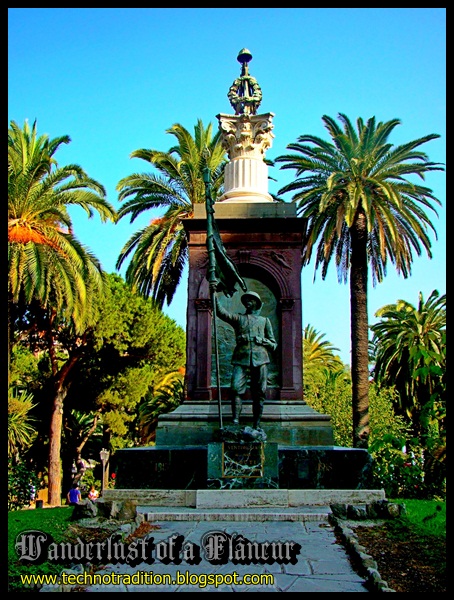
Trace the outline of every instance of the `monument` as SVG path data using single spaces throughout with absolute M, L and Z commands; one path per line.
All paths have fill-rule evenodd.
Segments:
M 235 114 L 217 114 L 223 144 L 228 156 L 223 194 L 219 199 L 211 199 L 207 181 L 207 203 L 194 205 L 194 216 L 183 221 L 188 241 L 189 263 L 187 314 L 187 350 L 185 396 L 183 403 L 174 411 L 159 417 L 155 447 L 117 451 L 117 482 L 122 488 L 193 489 L 248 487 L 304 488 L 357 489 L 366 486 L 371 458 L 366 451 L 334 447 L 330 416 L 319 413 L 306 404 L 303 394 L 301 256 L 305 232 L 305 220 L 297 216 L 295 204 L 275 201 L 268 191 L 268 168 L 264 156 L 273 143 L 273 113 L 257 113 L 262 97 L 260 86 L 249 73 L 250 52 L 243 48 L 238 56 L 242 72 L 229 89 L 228 97 Z M 232 314 L 245 314 L 245 293 L 259 298 L 261 317 L 268 323 L 266 333 L 253 332 L 263 349 L 263 337 L 268 339 L 266 368 L 249 381 L 251 370 L 238 385 L 237 359 L 232 361 L 239 334 L 232 325 Z M 227 262 L 238 275 L 238 290 L 229 295 L 217 291 L 216 283 L 210 276 L 210 217 L 215 221 L 217 240 Z
M 278 347 L 271 355 L 262 423 L 269 439 L 279 444 L 298 445 L 328 445 L 333 443 L 330 416 L 319 414 L 308 406 L 303 399 L 302 364 L 301 252 L 305 227 L 304 220 L 296 216 L 295 204 L 275 202 L 268 192 L 268 167 L 264 159 L 266 151 L 272 145 L 273 113 L 257 114 L 262 92 L 255 79 L 249 75 L 248 64 L 253 56 L 245 49 L 239 53 L 238 60 L 242 64 L 241 75 L 230 88 L 228 96 L 235 111 L 235 115 L 221 114 L 217 116 L 224 146 L 229 158 L 225 171 L 224 193 L 214 204 L 214 215 L 226 253 L 235 265 L 250 291 L 260 294 L 263 304 L 262 315 L 270 319 Z M 213 341 L 212 305 L 207 274 L 208 262 L 206 205 L 195 204 L 193 218 L 184 221 L 188 239 L 189 267 L 187 329 L 186 399 L 175 412 L 160 416 L 156 439 L 157 444 L 201 444 L 211 442 L 219 424 Z M 217 321 L 221 383 L 222 417 L 225 422 L 231 421 L 230 402 L 231 358 L 236 339 L 230 326 Z M 220 305 L 230 312 L 243 312 L 240 290 L 230 298 L 218 294 Z M 243 408 L 243 418 L 252 425 L 252 400 L 248 390 Z

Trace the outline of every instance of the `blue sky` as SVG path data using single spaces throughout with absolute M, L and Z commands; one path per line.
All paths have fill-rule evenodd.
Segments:
M 109 201 L 118 209 L 116 186 L 119 180 L 132 173 L 150 171 L 145 161 L 130 158 L 130 153 L 142 147 L 167 151 L 176 139 L 165 131 L 175 123 L 180 123 L 192 132 L 198 119 L 217 128 L 217 113 L 233 113 L 226 94 L 241 72 L 236 58 L 241 48 L 248 48 L 253 57 L 248 69 L 261 86 L 263 97 L 259 112 L 274 112 L 274 141 L 266 156 L 271 160 L 286 152 L 286 147 L 304 133 L 329 138 L 321 117 L 345 113 L 353 122 L 375 116 L 378 121 L 401 120 L 389 139 L 395 146 L 436 132 L 441 138 L 421 146 L 432 161 L 446 163 L 446 8 L 258 8 L 176 8 L 172 9 L 152 8 L 8 8 L 8 122 L 37 121 L 38 133 L 56 137 L 69 134 L 72 143 L 61 147 L 56 156 L 60 164 L 77 163 L 106 187 Z M 410 279 L 403 279 L 390 265 L 385 280 L 375 288 L 369 283 L 369 323 L 375 323 L 374 312 L 383 305 L 404 299 L 417 306 L 419 291 L 426 299 L 434 289 L 446 292 L 446 177 L 444 172 L 429 173 L 425 183 L 443 204 L 433 219 L 439 238 L 433 241 L 433 258 L 415 256 Z M 302 272 L 303 326 L 310 324 L 338 349 L 343 362 L 350 363 L 350 324 L 349 285 L 339 283 L 333 263 L 324 282 L 311 264 Z M 75 234 L 99 257 L 105 270 L 114 273 L 116 260 L 124 243 L 155 214 L 130 224 L 126 218 L 117 224 L 102 224 L 96 216 L 89 221 L 83 211 L 74 213 Z M 185 328 L 187 285 L 185 278 L 166 313 Z M 277 181 L 269 184 L 273 193 L 290 181 L 292 173 L 276 167 L 269 172 Z

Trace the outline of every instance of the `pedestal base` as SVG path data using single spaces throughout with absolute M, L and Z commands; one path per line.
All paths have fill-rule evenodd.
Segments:
M 282 446 L 265 442 L 263 446 L 264 452 L 263 472 L 257 480 L 249 478 L 243 487 L 291 489 L 370 489 L 372 482 L 371 473 L 372 459 L 367 450 L 332 446 L 322 447 L 302 447 Z M 227 482 L 223 472 L 222 443 L 217 443 L 203 446 L 170 446 L 121 449 L 115 453 L 113 467 L 116 473 L 116 489 L 184 490 L 219 488 Z
M 303 401 L 267 401 L 264 406 L 261 426 L 267 435 L 267 441 L 288 446 L 331 446 L 334 442 L 333 433 L 329 416 L 318 413 Z M 160 416 L 156 433 L 156 446 L 167 445 L 178 446 L 208 444 L 215 440 L 215 436 L 220 427 L 219 408 L 217 402 L 197 401 L 187 401 L 171 413 Z M 244 402 L 240 422 L 241 426 L 252 425 L 252 406 L 250 402 Z M 222 402 L 222 420 L 223 426 L 231 425 L 232 420 L 230 403 Z

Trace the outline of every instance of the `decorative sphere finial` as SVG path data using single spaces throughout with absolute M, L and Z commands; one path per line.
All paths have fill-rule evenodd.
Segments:
M 237 61 L 241 63 L 241 64 L 248 63 L 253 59 L 252 55 L 248 49 L 247 48 L 243 48 L 239 53 L 237 57 Z

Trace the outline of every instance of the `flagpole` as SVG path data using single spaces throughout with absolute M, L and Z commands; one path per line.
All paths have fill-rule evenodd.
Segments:
M 216 285 L 218 282 L 216 275 L 216 263 L 215 250 L 213 238 L 213 223 L 214 213 L 213 202 L 211 194 L 211 175 L 210 170 L 207 166 L 203 172 L 203 177 L 205 185 L 207 223 L 207 237 L 206 242 L 208 254 L 208 268 L 207 277 L 209 285 L 211 305 L 212 305 L 212 322 L 214 338 L 215 367 L 216 373 L 218 404 L 219 428 L 223 431 L 222 407 L 219 359 L 217 335 L 216 310 Z

